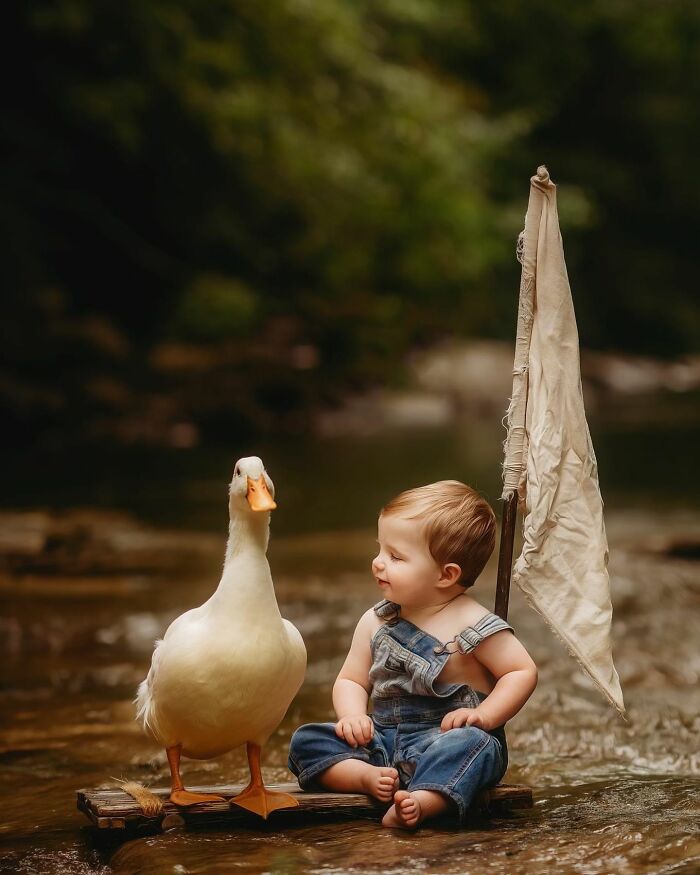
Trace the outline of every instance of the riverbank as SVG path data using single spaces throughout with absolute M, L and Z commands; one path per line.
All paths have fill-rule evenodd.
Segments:
M 111 444 L 124 447 L 150 446 L 185 450 L 216 443 L 234 434 L 254 441 L 277 435 L 296 437 L 378 434 L 402 429 L 447 427 L 465 415 L 483 420 L 504 415 L 512 387 L 513 344 L 509 342 L 483 339 L 451 340 L 408 356 L 406 361 L 393 363 L 383 383 L 367 379 L 357 389 L 340 383 L 327 387 L 317 374 L 321 365 L 318 348 L 288 344 L 284 334 L 272 337 L 257 359 L 242 365 L 237 346 L 161 343 L 136 367 L 123 343 L 106 324 L 87 322 L 80 337 L 94 358 L 51 388 L 6 376 L 0 388 L 0 401 L 7 421 L 6 438 L 37 451 Z M 667 407 L 679 408 L 687 397 L 687 415 L 699 420 L 700 356 L 689 356 L 673 361 L 584 349 L 581 353 L 582 383 L 589 413 L 600 407 L 634 407 L 649 399 L 668 399 Z
M 233 867 L 242 872 L 384 872 L 400 866 L 405 871 L 480 873 L 516 866 L 524 875 L 538 875 L 550 864 L 566 875 L 601 870 L 614 857 L 621 873 L 692 872 L 700 862 L 700 844 L 696 831 L 700 778 L 696 740 L 700 707 L 700 663 L 689 655 L 690 619 L 700 597 L 697 562 L 653 547 L 667 536 L 700 537 L 700 512 L 687 510 L 672 513 L 630 509 L 608 513 L 613 598 L 615 657 L 628 709 L 628 722 L 619 719 L 515 590 L 509 617 L 538 664 L 541 683 L 527 707 L 509 724 L 510 780 L 533 786 L 536 804 L 532 812 L 454 832 L 437 825 L 413 836 L 383 831 L 375 822 L 321 824 L 280 832 L 271 824 L 261 831 L 238 830 L 234 841 L 226 830 L 178 833 L 131 841 L 121 847 L 96 847 L 80 814 L 74 810 L 74 791 L 80 786 L 109 786 L 119 777 L 160 785 L 168 781 L 165 757 L 141 733 L 133 717 L 133 693 L 148 667 L 153 641 L 181 611 L 205 600 L 216 584 L 225 534 L 179 533 L 182 549 L 176 552 L 171 533 L 125 518 L 96 512 L 91 523 L 96 545 L 105 545 L 118 529 L 111 559 L 102 565 L 6 567 L 2 574 L 3 655 L 0 706 L 5 718 L 0 734 L 0 797 L 5 813 L 0 829 L 0 871 L 54 875 L 124 872 L 213 872 Z M 366 567 L 375 535 L 369 528 L 278 537 L 273 527 L 270 558 L 281 610 L 302 630 L 310 657 L 305 684 L 265 753 L 264 770 L 268 781 L 287 781 L 286 750 L 291 732 L 299 723 L 331 718 L 330 688 L 357 616 L 378 597 Z M 189 782 L 223 783 L 245 780 L 245 755 L 238 751 L 208 763 L 185 762 Z M 474 594 L 486 604 L 492 603 L 496 563 L 492 560 Z M 15 516 L 15 531 L 30 518 L 36 532 L 37 516 Z M 87 510 L 63 520 L 85 525 Z M 162 563 L 142 560 L 160 554 Z M 178 568 L 175 555 L 190 562 Z M 42 530 L 50 537 L 50 519 Z

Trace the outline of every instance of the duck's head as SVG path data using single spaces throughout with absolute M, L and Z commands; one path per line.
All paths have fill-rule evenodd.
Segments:
M 267 473 L 261 458 L 254 456 L 239 459 L 235 466 L 229 489 L 229 508 L 231 516 L 243 512 L 252 512 L 270 511 L 276 508 L 276 504 L 274 500 L 274 485 Z

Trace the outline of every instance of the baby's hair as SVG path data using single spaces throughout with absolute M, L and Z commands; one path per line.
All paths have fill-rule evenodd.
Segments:
M 496 518 L 493 510 L 486 500 L 472 488 L 456 480 L 445 480 L 404 491 L 387 503 L 381 510 L 381 515 L 395 515 L 407 519 L 423 519 L 425 526 L 425 533 L 429 550 L 433 558 L 440 566 L 452 562 L 459 565 L 462 573 L 458 581 L 465 589 L 472 586 L 482 571 L 493 551 L 495 544 Z

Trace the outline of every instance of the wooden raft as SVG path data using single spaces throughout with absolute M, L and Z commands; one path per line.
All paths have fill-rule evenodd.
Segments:
M 150 832 L 185 826 L 227 825 L 251 827 L 263 823 L 259 817 L 227 802 L 212 802 L 181 808 L 167 801 L 170 790 L 165 788 L 150 790 L 164 801 L 163 811 L 155 817 L 147 817 L 138 803 L 122 789 L 90 789 L 77 791 L 77 806 L 98 829 L 112 831 L 127 830 Z M 274 811 L 267 821 L 273 823 L 309 821 L 313 817 L 337 817 L 380 818 L 387 808 L 368 796 L 361 794 L 342 794 L 327 792 L 304 792 L 294 783 L 268 785 L 270 789 L 291 793 L 299 802 L 299 808 Z M 484 811 L 493 815 L 503 814 L 515 809 L 531 808 L 533 804 L 531 787 L 517 785 L 501 784 L 484 793 L 474 808 L 475 816 Z M 236 795 L 244 788 L 243 784 L 231 786 L 206 786 L 190 787 L 191 791 L 217 794 L 228 798 Z

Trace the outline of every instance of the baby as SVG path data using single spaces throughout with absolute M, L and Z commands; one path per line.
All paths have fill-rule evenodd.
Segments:
M 495 544 L 495 515 L 486 501 L 470 487 L 450 479 L 403 492 L 382 509 L 378 523 L 378 552 L 371 569 L 384 598 L 360 618 L 347 656 L 332 690 L 337 723 L 307 724 L 296 730 L 290 743 L 289 766 L 303 788 L 318 785 L 333 791 L 367 793 L 390 805 L 381 823 L 388 827 L 416 828 L 420 822 L 453 808 L 462 822 L 476 794 L 498 783 L 507 768 L 507 750 L 503 724 L 520 710 L 537 685 L 537 668 L 509 625 L 466 594 L 488 561 Z M 367 713 L 371 697 L 372 715 Z

